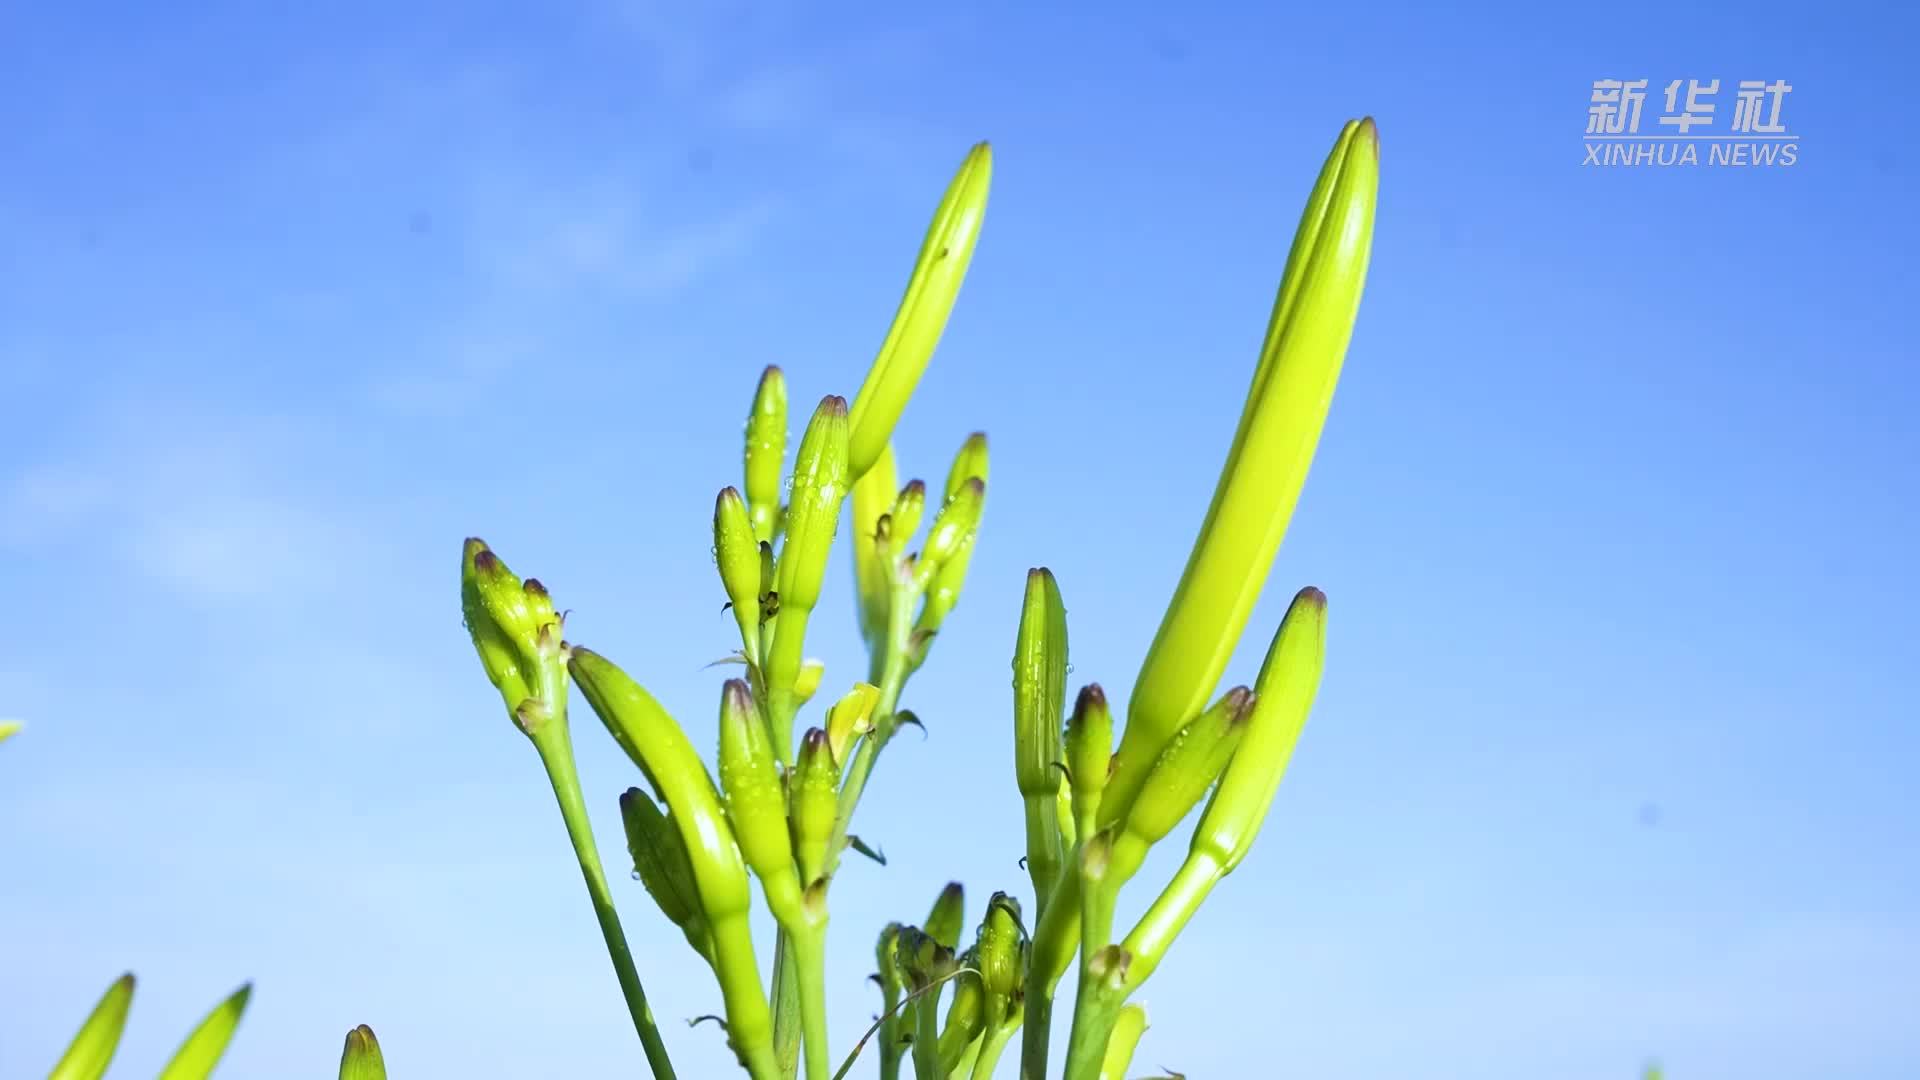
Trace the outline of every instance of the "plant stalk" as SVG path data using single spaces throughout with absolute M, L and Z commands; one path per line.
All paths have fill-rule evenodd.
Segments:
M 655 1080 L 675 1080 L 676 1075 L 649 1006 L 615 907 L 589 823 L 567 727 L 563 722 L 550 722 L 534 740 L 554 792 L 624 996 Z

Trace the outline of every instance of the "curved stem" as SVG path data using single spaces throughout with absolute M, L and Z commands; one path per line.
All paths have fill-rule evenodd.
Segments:
M 589 823 L 568 733 L 564 723 L 550 723 L 534 741 L 554 792 L 624 996 L 655 1080 L 675 1080 L 675 1073 L 651 1011 L 629 947 L 620 924 Z
M 1014 1026 L 1009 1024 L 991 1026 L 982 1037 L 970 1074 L 971 1080 L 992 1080 L 998 1061 L 1014 1030 Z

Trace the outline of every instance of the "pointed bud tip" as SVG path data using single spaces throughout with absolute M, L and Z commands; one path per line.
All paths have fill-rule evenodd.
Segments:
M 964 887 L 962 883 L 956 881 L 947 883 L 940 895 L 941 902 L 949 902 L 954 899 L 963 898 L 964 894 Z
M 1235 686 L 1225 695 L 1224 703 L 1228 713 L 1228 722 L 1231 727 L 1245 723 L 1250 716 L 1257 695 L 1247 686 Z
M 763 386 L 770 382 L 783 380 L 784 376 L 783 370 L 777 365 L 767 365 L 763 370 L 760 381 Z
M 1097 683 L 1089 683 L 1080 690 L 1076 702 L 1075 711 L 1083 711 L 1089 708 L 1107 708 L 1107 700 L 1103 688 Z
M 964 450 L 977 451 L 987 448 L 988 437 L 985 432 L 973 432 L 968 437 L 963 445 Z
M 848 413 L 848 404 L 844 397 L 837 395 L 829 395 L 821 400 L 817 413 L 837 419 L 846 417 Z
M 523 583 L 523 590 L 526 594 L 538 598 L 549 598 L 549 590 L 536 578 L 528 578 Z
M 1310 605 L 1324 610 L 1327 604 L 1327 598 L 1324 592 L 1317 587 L 1309 586 L 1300 590 L 1295 599 L 1295 603 Z
M 476 573 L 485 574 L 492 574 L 498 572 L 502 566 L 501 561 L 492 551 L 483 547 L 477 551 L 470 554 L 470 561 Z
M 723 685 L 724 704 L 729 709 L 747 711 L 754 707 L 750 687 L 743 679 L 729 679 Z
M 1366 116 L 1359 123 L 1359 134 L 1366 139 L 1377 159 L 1379 151 L 1379 137 L 1376 123 L 1371 116 Z
M 720 491 L 716 499 L 716 507 L 722 506 L 732 502 L 744 502 L 741 494 L 734 486 L 727 486 Z
M 802 747 L 803 753 L 809 751 L 816 753 L 829 751 L 831 746 L 830 737 L 825 730 L 816 727 L 807 729 L 802 736 Z
M 919 479 L 913 479 L 904 487 L 901 493 L 902 495 L 911 497 L 918 496 L 924 496 L 926 488 L 925 482 Z

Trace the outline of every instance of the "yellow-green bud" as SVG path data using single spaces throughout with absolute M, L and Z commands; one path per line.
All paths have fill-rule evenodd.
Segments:
M 853 476 L 864 474 L 882 454 L 944 330 L 973 253 L 984 216 L 991 175 L 991 151 L 984 141 L 972 148 L 943 197 L 921 247 L 912 275 L 886 338 L 857 396 L 853 407 L 851 453 Z
M 780 521 L 781 483 L 787 433 L 787 393 L 783 374 L 778 366 L 769 366 L 764 371 L 758 386 L 747 425 L 745 461 L 746 494 L 755 536 L 762 541 L 770 541 L 776 535 Z
M 998 891 L 990 901 L 986 915 L 979 928 L 976 943 L 976 950 L 983 983 L 990 998 L 1005 999 L 1021 987 L 1025 976 L 1022 947 L 1025 941 L 1018 899 Z
M 829 851 L 838 811 L 838 785 L 840 770 L 831 751 L 828 733 L 817 727 L 804 732 L 792 783 L 791 812 L 795 848 L 802 881 L 810 885 L 823 877 L 830 863 Z
M 1065 702 L 1068 649 L 1066 613 L 1058 586 L 1051 572 L 1043 568 L 1029 571 L 1013 666 L 1015 717 L 1016 781 L 1022 796 L 1053 796 L 1059 785 L 1059 774 L 1053 765 L 1061 760 L 1061 723 Z
M 717 498 L 714 517 L 714 551 L 721 579 L 741 632 L 743 645 L 750 660 L 757 660 L 762 584 L 762 571 L 759 542 L 755 537 L 747 506 L 735 489 L 729 487 L 722 490 Z
M 347 1034 L 338 1070 L 338 1080 L 388 1080 L 382 1053 L 374 1033 L 369 1026 L 362 1024 L 353 1029 Z
M 1149 846 L 1164 837 L 1196 806 L 1232 758 L 1244 734 L 1256 697 L 1247 687 L 1235 687 L 1199 717 L 1178 731 L 1158 756 L 1132 806 L 1124 811 L 1124 833 Z
M 766 728 L 755 706 L 746 682 L 731 679 L 724 684 L 720 712 L 719 753 L 720 784 L 741 853 L 746 862 L 765 883 L 793 874 L 793 858 L 783 785 Z
M 846 452 L 846 406 L 843 399 L 831 396 L 823 400 L 802 438 L 797 454 L 786 524 L 786 538 L 778 556 L 777 573 L 779 611 L 765 665 L 773 715 L 782 724 L 791 724 L 794 692 L 800 672 L 806 625 L 820 594 L 826 564 L 837 528 L 840 507 L 849 488 Z M 791 726 L 776 734 L 785 742 L 790 739 Z
M 932 633 L 938 632 L 947 616 L 955 607 L 963 589 L 978 535 L 980 515 L 976 514 L 972 529 L 959 546 L 934 572 L 927 587 L 924 604 L 915 625 L 916 630 Z M 988 477 L 987 440 L 983 433 L 973 433 L 956 456 L 948 476 L 944 497 L 948 502 L 955 498 L 969 479 L 976 479 L 984 485 Z
M 1256 683 L 1258 696 L 1246 723 L 1240 747 L 1222 776 L 1217 790 L 1195 831 L 1191 849 L 1219 861 L 1221 875 L 1231 872 L 1245 858 L 1265 818 L 1316 697 L 1324 664 L 1326 596 L 1311 586 L 1296 595 L 1272 643 Z
M 964 926 L 964 886 L 958 882 L 952 882 L 943 888 L 932 907 L 925 923 L 924 932 L 949 950 L 957 949 L 961 932 Z
M 810 701 L 816 693 L 824 677 L 824 665 L 820 660 L 810 658 L 803 661 L 795 681 L 793 692 L 796 703 L 802 705 Z
M 490 681 L 500 692 L 509 713 L 527 734 L 534 735 L 549 718 L 564 718 L 565 699 L 564 654 L 561 645 L 561 621 L 545 588 L 536 580 L 521 581 L 480 539 L 467 539 L 463 549 L 461 594 L 463 617 Z
M 915 562 L 913 572 L 914 586 L 925 591 L 939 570 L 971 542 L 980 520 L 985 495 L 984 482 L 975 477 L 963 482 L 959 491 L 942 506 L 930 529 L 922 552 Z
M 892 575 L 890 546 L 878 539 L 881 520 L 888 514 L 897 496 L 895 459 L 890 443 L 872 467 L 854 483 L 852 493 L 853 511 L 855 580 L 859 601 L 856 610 L 863 639 L 871 644 L 885 634 L 891 595 Z
M 1298 228 L 1239 425 L 1203 525 L 1132 691 L 1112 785 L 1122 801 L 1130 799 L 1162 744 L 1198 710 L 1215 689 L 1266 581 L 1313 460 L 1356 319 L 1368 266 L 1379 177 L 1377 134 L 1370 119 L 1345 124 L 1308 200 Z
M 1065 750 L 1073 797 L 1073 818 L 1077 825 L 1094 822 L 1107 778 L 1112 750 L 1112 717 L 1104 692 L 1098 684 L 1089 684 L 1080 691 L 1066 731 Z
M 684 842 L 668 817 L 640 788 L 629 788 L 619 799 L 627 845 L 636 875 L 666 917 L 683 930 L 694 919 L 704 920 Z
M 917 530 L 924 514 L 926 502 L 926 484 L 918 479 L 911 481 L 900 490 L 887 513 L 890 537 L 902 543 L 906 542 Z

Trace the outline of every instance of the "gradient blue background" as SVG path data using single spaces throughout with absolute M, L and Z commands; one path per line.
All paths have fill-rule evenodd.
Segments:
M 574 610 L 571 635 L 630 666 L 705 740 L 732 628 L 710 569 L 705 523 L 716 488 L 736 480 L 739 428 L 760 365 L 785 364 L 799 401 L 858 387 L 939 191 L 971 141 L 993 139 L 997 165 L 989 219 L 956 319 L 897 436 L 905 472 L 937 479 L 969 430 L 990 431 L 995 462 L 985 530 L 965 599 L 907 700 L 932 730 L 890 749 L 857 825 L 892 864 L 850 863 L 834 895 L 833 1034 L 848 1047 L 873 1012 L 871 940 L 886 919 L 918 919 L 942 882 L 1023 888 L 1006 679 L 1023 570 L 1054 567 L 1072 610 L 1075 675 L 1124 698 L 1208 501 L 1302 200 L 1341 120 L 1377 116 L 1384 174 L 1372 276 L 1318 463 L 1231 679 L 1247 680 L 1293 589 L 1317 583 L 1333 602 L 1326 689 L 1264 836 L 1143 993 L 1153 1018 L 1135 1072 L 1500 1080 L 1618 1080 L 1658 1055 L 1674 1080 L 1920 1076 L 1914 627 L 1914 94 L 1904 71 L 1917 19 L 1888 5 L 1448 6 L 1381 4 L 1311 15 L 1271 5 L 889 8 L 600 4 L 10 5 L 0 12 L 0 580 L 0 713 L 31 725 L 0 752 L 0 1076 L 40 1076 L 108 981 L 130 967 L 142 980 L 115 1075 L 147 1076 L 220 995 L 257 980 L 225 1078 L 330 1076 L 347 1028 L 372 1023 L 397 1077 L 635 1076 L 639 1055 L 549 794 L 473 658 L 455 607 L 458 542 L 477 533 Z M 1587 89 L 1606 77 L 1787 79 L 1801 164 L 1774 170 L 1581 168 Z M 719 1007 L 708 976 L 621 869 L 614 796 L 634 775 L 586 715 L 581 764 L 641 966 L 684 1077 L 727 1075 L 720 1034 L 679 1021 Z M 838 686 L 861 669 L 842 549 L 812 643 Z M 1122 920 L 1172 866 L 1152 862 Z

